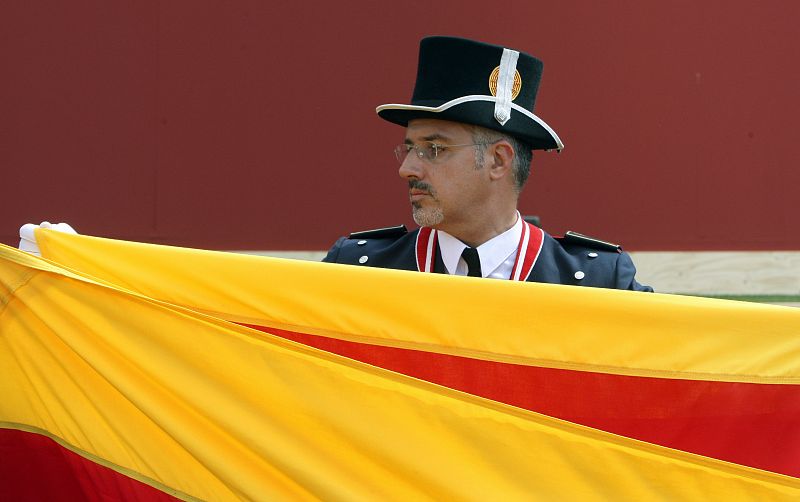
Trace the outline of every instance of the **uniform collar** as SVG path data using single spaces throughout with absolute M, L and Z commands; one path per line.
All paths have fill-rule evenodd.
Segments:
M 522 232 L 523 219 L 517 211 L 516 223 L 509 229 L 477 247 L 479 255 L 483 277 L 487 277 L 510 257 L 516 254 Z M 446 232 L 438 230 L 438 243 L 442 260 L 449 274 L 466 275 L 466 269 L 464 265 L 459 270 L 459 262 L 462 252 L 467 245 Z

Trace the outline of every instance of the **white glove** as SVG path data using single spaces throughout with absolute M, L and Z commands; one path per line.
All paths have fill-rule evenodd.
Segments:
M 65 223 L 52 224 L 46 221 L 38 225 L 27 223 L 20 228 L 20 238 L 19 249 L 38 256 L 41 256 L 41 252 L 36 239 L 34 230 L 40 227 L 77 235 L 77 233 L 69 224 Z

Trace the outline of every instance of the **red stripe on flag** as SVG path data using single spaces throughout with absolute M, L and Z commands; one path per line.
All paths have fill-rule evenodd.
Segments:
M 11 501 L 76 500 L 97 501 L 124 500 L 165 502 L 179 500 L 166 493 L 85 458 L 60 445 L 50 438 L 34 433 L 11 429 L 0 429 L 0 499 Z
M 681 450 L 800 478 L 800 386 L 638 377 L 526 366 L 419 351 L 364 344 L 264 327 L 252 327 L 324 350 L 472 394 L 609 432 Z

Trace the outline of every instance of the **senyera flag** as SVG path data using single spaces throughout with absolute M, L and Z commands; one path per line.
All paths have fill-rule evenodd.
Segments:
M 473 279 L 236 255 L 66 235 L 40 229 L 37 233 L 46 261 L 6 247 L 0 248 L 1 339 L 0 476 L 9 499 L 69 498 L 69 494 L 90 499 L 323 500 L 494 499 L 597 500 L 786 500 L 800 496 L 800 437 L 796 427 L 800 410 L 800 312 L 787 308 L 662 295 Z

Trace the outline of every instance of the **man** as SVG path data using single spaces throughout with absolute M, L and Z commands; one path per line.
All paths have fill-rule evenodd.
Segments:
M 404 226 L 355 233 L 336 242 L 325 257 L 326 262 L 516 280 L 648 291 L 653 290 L 636 282 L 634 264 L 619 246 L 570 232 L 558 240 L 523 219 L 517 209 L 518 197 L 529 175 L 532 150 L 562 150 L 563 144 L 555 132 L 532 112 L 542 70 L 542 62 L 527 54 L 494 45 L 452 37 L 429 37 L 421 40 L 417 78 L 411 104 L 388 104 L 377 107 L 379 117 L 407 128 L 404 143 L 396 148 L 400 176 L 408 182 L 413 218 L 420 228 L 408 233 Z

